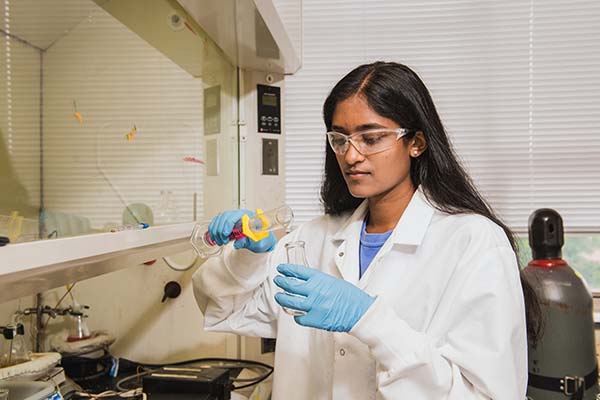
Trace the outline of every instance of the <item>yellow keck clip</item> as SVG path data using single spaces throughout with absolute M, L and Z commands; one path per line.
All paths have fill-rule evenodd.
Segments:
M 249 238 L 255 242 L 265 238 L 270 234 L 265 230 L 269 228 L 269 223 L 268 219 L 263 216 L 263 209 L 256 209 L 256 215 L 262 223 L 262 229 L 266 231 L 255 232 L 251 229 L 249 225 L 250 217 L 247 215 L 243 215 L 241 220 L 242 222 L 242 233 Z

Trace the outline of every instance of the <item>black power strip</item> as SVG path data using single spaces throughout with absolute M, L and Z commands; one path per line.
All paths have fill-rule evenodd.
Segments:
M 231 397 L 231 385 L 229 379 L 229 370 L 211 367 L 205 368 L 180 365 L 182 366 L 166 366 L 153 371 L 142 378 L 143 391 L 147 394 L 148 399 L 155 400 L 169 399 L 172 400 L 229 400 Z

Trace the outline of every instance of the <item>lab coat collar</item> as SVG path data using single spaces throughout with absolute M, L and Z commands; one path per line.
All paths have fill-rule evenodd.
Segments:
M 391 237 L 393 243 L 411 245 L 417 246 L 421 244 L 433 216 L 435 209 L 428 201 L 425 196 L 420 187 L 419 187 L 413 196 L 407 208 L 397 224 Z
M 420 187 L 419 187 L 414 194 L 406 209 L 397 224 L 389 240 L 396 244 L 412 245 L 417 246 L 421 244 L 434 213 L 435 209 L 427 200 Z M 368 210 L 368 203 L 366 199 L 358 207 L 347 221 L 332 237 L 332 241 L 345 241 L 354 238 L 359 238 L 362 222 Z

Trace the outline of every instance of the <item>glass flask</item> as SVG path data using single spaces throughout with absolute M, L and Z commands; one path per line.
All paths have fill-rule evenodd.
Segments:
M 154 211 L 154 218 L 156 225 L 162 225 L 173 224 L 178 221 L 178 212 L 177 207 L 173 193 L 171 191 L 161 190 L 160 193 L 160 199 Z
M 87 339 L 91 337 L 90 331 L 85 320 L 88 317 L 80 311 L 75 310 L 70 312 L 69 319 L 70 319 L 69 323 L 69 330 L 67 338 L 67 342 L 73 342 Z
M 229 238 L 231 242 L 240 239 L 244 237 L 248 237 L 252 240 L 257 241 L 267 236 L 269 232 L 279 229 L 286 229 L 290 228 L 293 221 L 293 212 L 291 208 L 287 206 L 283 206 L 267 211 L 257 210 L 255 215 L 251 216 L 244 215 L 235 225 Z M 201 258 L 208 258 L 221 254 L 223 246 L 220 246 L 212 240 L 208 231 L 210 221 L 205 221 L 195 225 L 190 241 L 193 247 Z
M 3 347 L 2 354 L 0 361 L 0 367 L 5 367 L 19 364 L 25 362 L 30 361 L 30 356 L 25 342 L 24 335 L 25 333 L 23 324 L 20 323 L 6 326 L 2 331 L 3 340 L 2 349 Z
M 298 265 L 309 266 L 306 256 L 305 247 L 305 241 L 293 241 L 295 242 L 290 242 L 285 245 L 287 256 L 287 262 L 290 264 L 294 264 Z M 307 312 L 282 307 L 285 312 L 291 315 L 296 316 L 305 315 Z M 287 295 L 302 297 L 302 296 L 297 295 L 286 292 Z

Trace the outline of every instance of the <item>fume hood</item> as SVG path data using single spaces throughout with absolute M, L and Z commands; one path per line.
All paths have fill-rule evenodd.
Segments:
M 0 193 L 0 236 L 15 234 L 16 225 L 21 227 L 13 243 L 0 248 L 0 302 L 32 294 L 183 251 L 184 264 L 193 259 L 188 241 L 194 222 L 240 204 L 240 163 L 254 155 L 240 153 L 240 109 L 240 83 L 249 78 L 239 68 L 251 69 L 261 76 L 293 73 L 299 68 L 298 41 L 289 38 L 275 5 L 268 0 L 188 1 L 100 0 L 80 1 L 2 0 L 5 13 L 2 29 L 0 119 L 2 168 L 1 185 L 11 190 Z

